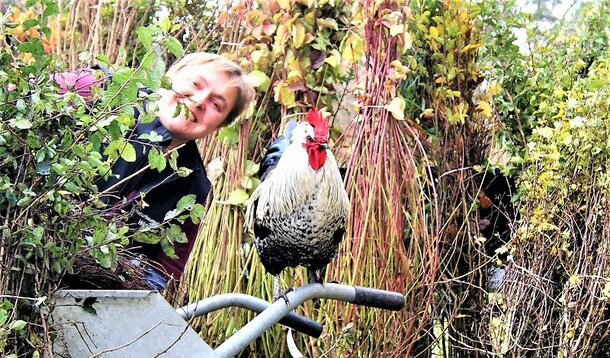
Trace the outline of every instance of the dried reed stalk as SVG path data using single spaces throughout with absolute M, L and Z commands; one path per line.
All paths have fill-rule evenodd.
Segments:
M 390 76 L 391 62 L 399 58 L 396 39 L 381 24 L 380 16 L 386 11 L 397 10 L 391 2 L 383 2 L 375 12 L 373 2 L 365 1 L 366 21 L 364 27 L 365 57 L 363 73 L 367 105 L 363 106 L 360 118 L 349 125 L 337 144 L 352 148 L 350 157 L 342 158 L 347 164 L 346 184 L 351 202 L 350 218 L 345 238 L 341 245 L 339 257 L 329 269 L 328 278 L 346 283 L 406 293 L 407 305 L 402 312 L 393 312 L 334 303 L 324 306 L 337 326 L 329 328 L 331 340 L 340 340 L 341 329 L 351 321 L 354 325 L 354 341 L 350 344 L 340 342 L 348 347 L 344 352 L 359 352 L 364 356 L 409 356 L 423 326 L 431 302 L 437 266 L 438 224 L 434 213 L 430 214 L 426 208 L 429 204 L 421 194 L 421 180 L 417 178 L 418 164 L 414 157 L 415 142 L 405 134 L 411 132 L 405 122 L 396 120 L 384 107 L 397 94 L 388 89 L 387 84 L 397 82 Z M 405 242 L 407 231 L 411 232 L 410 242 Z
M 55 27 L 53 37 L 54 45 L 52 49 L 53 53 L 66 61 L 71 69 L 83 66 L 93 65 L 96 61 L 96 56 L 102 54 L 108 57 L 113 64 L 123 63 L 127 59 L 118 57 L 122 49 L 127 50 L 130 42 L 134 44 L 132 51 L 136 52 L 135 29 L 146 21 L 152 12 L 153 3 L 143 9 L 135 0 L 117 0 L 113 3 L 101 0 L 76 0 L 67 4 L 62 1 L 58 4 L 63 12 L 63 5 L 69 6 L 64 15 L 60 15 L 55 23 Z M 81 54 L 88 55 L 83 58 Z

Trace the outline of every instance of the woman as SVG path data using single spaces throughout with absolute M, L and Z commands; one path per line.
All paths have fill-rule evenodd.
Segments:
M 136 161 L 128 162 L 119 158 L 112 168 L 112 175 L 105 180 L 99 180 L 96 184 L 106 203 L 129 212 L 130 224 L 135 230 L 158 227 L 168 212 L 176 208 L 177 202 L 186 195 L 195 195 L 197 203 L 204 203 L 211 187 L 195 141 L 211 134 L 223 126 L 231 124 L 246 108 L 253 97 L 254 91 L 240 67 L 233 62 L 218 55 L 207 53 L 193 53 L 186 56 L 173 65 L 166 74 L 172 84 L 171 90 L 159 90 L 161 97 L 156 103 L 158 109 L 156 118 L 150 123 L 138 123 L 128 139 L 136 151 Z M 147 277 L 154 289 L 164 289 L 169 279 L 179 279 L 192 249 L 199 226 L 188 220 L 180 226 L 188 239 L 186 243 L 174 243 L 175 258 L 166 255 L 160 245 L 144 245 L 139 251 L 160 266 L 160 270 L 150 269 Z M 151 147 L 166 152 L 171 150 L 178 152 L 177 165 L 191 172 L 186 176 L 181 176 L 169 166 L 161 172 L 155 169 L 146 169 L 148 164 L 147 156 Z M 152 142 L 141 135 L 157 132 L 152 138 L 160 139 Z M 60 86 L 65 90 L 68 86 L 59 79 Z

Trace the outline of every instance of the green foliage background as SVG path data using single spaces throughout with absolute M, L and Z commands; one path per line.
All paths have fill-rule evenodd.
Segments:
M 565 19 L 544 30 L 530 16 L 520 13 L 513 1 L 366 1 L 308 0 L 250 1 L 231 4 L 201 1 L 112 1 L 100 5 L 93 1 L 58 3 L 45 0 L 11 3 L 0 20 L 0 141 L 0 351 L 18 356 L 49 353 L 54 332 L 46 323 L 51 296 L 78 253 L 86 252 L 105 269 L 118 270 L 122 250 L 131 238 L 124 225 L 125 218 L 105 212 L 91 180 L 108 169 L 116 157 L 130 158 L 131 150 L 122 137 L 137 121 L 129 109 L 142 103 L 137 87 L 159 88 L 164 69 L 185 50 L 219 52 L 244 66 L 257 88 L 256 104 L 234 125 L 199 143 L 204 161 L 214 167 L 214 194 L 204 215 L 185 200 L 179 209 L 202 221 L 202 230 L 181 286 L 166 295 L 175 305 L 226 292 L 241 292 L 269 299 L 272 279 L 263 270 L 243 228 L 243 205 L 257 183 L 257 163 L 267 143 L 278 134 L 284 122 L 312 107 L 325 107 L 333 117 L 333 150 L 347 172 L 345 182 L 352 201 L 349 227 L 338 257 L 329 268 L 327 279 L 403 292 L 408 305 L 396 314 L 325 301 L 319 310 L 306 303 L 299 312 L 323 322 L 326 331 L 318 341 L 297 335 L 298 347 L 311 356 L 560 356 L 602 356 L 608 354 L 607 302 L 610 297 L 608 254 L 608 113 L 610 12 L 605 1 L 577 4 L 572 19 Z M 48 77 L 52 73 L 95 63 L 106 64 L 115 72 L 111 83 L 88 103 L 75 96 L 60 96 Z M 253 317 L 251 313 L 236 309 L 222 311 L 190 322 L 209 344 L 218 345 Z M 285 356 L 286 332 L 278 325 L 244 351 L 243 356 Z M 516 190 L 504 192 L 514 207 L 501 207 L 495 197 L 487 197 L 485 184 L 501 174 L 514 180 Z M 489 199 L 511 230 L 489 234 L 487 211 Z M 138 239 L 163 242 L 168 251 L 180 237 L 170 225 L 163 234 Z M 529 52 L 522 52 L 514 41 L 517 28 L 527 31 Z M 305 275 L 299 269 L 284 273 L 284 282 L 306 283 Z M 154 154 L 148 159 L 153 168 L 172 164 L 172 160 Z M 491 287 L 491 268 L 505 272 L 500 287 Z M 168 15 L 159 21 L 158 10 L 163 8 Z

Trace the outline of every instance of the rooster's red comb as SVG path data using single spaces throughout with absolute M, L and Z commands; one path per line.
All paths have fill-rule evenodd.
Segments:
M 311 109 L 307 112 L 307 116 L 306 118 L 308 123 L 313 126 L 316 138 L 322 139 L 323 138 L 325 139 L 328 135 L 328 126 L 324 117 L 321 111 L 316 108 Z
M 310 109 L 307 113 L 307 122 L 313 126 L 314 128 L 320 126 L 326 126 L 326 121 L 321 111 L 320 111 L 316 108 L 312 109 Z

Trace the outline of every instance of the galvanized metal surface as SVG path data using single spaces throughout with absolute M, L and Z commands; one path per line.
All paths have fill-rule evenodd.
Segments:
M 116 357 L 124 358 L 129 357 L 219 357 L 187 324 L 161 295 L 155 291 L 105 290 L 61 290 L 54 297 L 55 306 L 51 316 L 58 334 L 54 344 L 54 350 L 59 356 L 76 357 L 101 357 L 105 358 Z

